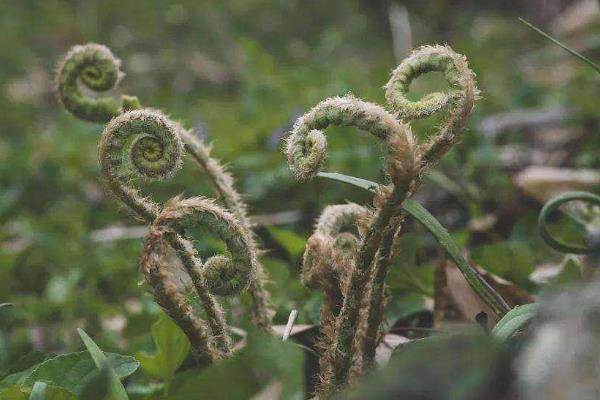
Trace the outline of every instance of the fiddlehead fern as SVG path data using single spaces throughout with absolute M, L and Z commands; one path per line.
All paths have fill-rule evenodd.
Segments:
M 297 120 L 285 146 L 289 164 L 292 172 L 298 180 L 307 180 L 313 178 L 319 171 L 325 162 L 327 143 L 323 130 L 331 125 L 340 126 L 353 126 L 367 131 L 384 141 L 395 140 L 398 147 L 403 149 L 402 154 L 396 154 L 398 163 L 408 174 L 413 168 L 413 150 L 412 135 L 407 134 L 407 126 L 401 123 L 382 107 L 375 104 L 366 102 L 351 96 L 330 98 L 320 103 L 303 116 Z
M 246 289 L 256 270 L 256 260 L 251 250 L 251 239 L 235 217 L 208 199 L 196 197 L 183 200 L 176 198 L 168 202 L 152 224 L 147 241 L 167 241 L 176 252 L 189 275 L 204 308 L 212 337 L 215 341 L 218 353 L 206 345 L 204 349 L 198 349 L 212 351 L 211 359 L 221 357 L 231 352 L 231 339 L 227 330 L 222 309 L 213 295 L 226 296 L 237 294 Z M 192 244 L 182 232 L 191 227 L 202 227 L 223 240 L 232 257 L 219 255 L 211 257 L 203 264 L 197 256 Z M 153 260 L 164 256 L 164 246 L 160 246 L 155 249 L 147 244 L 142 260 Z M 152 271 L 160 267 L 149 268 L 142 263 L 142 270 L 146 272 L 147 280 L 152 284 Z M 155 295 L 159 304 L 165 295 L 155 288 Z
M 385 278 L 391 259 L 394 240 L 399 231 L 404 216 L 401 211 L 402 202 L 419 188 L 422 174 L 449 150 L 458 140 L 478 94 L 472 72 L 468 67 L 466 59 L 444 46 L 428 46 L 415 50 L 393 73 L 390 81 L 386 86 L 386 97 L 397 118 L 378 105 L 363 102 L 352 97 L 328 99 L 319 104 L 297 121 L 285 147 L 292 172 L 300 180 L 310 179 L 321 169 L 326 157 L 326 140 L 322 130 L 330 125 L 357 126 L 384 140 L 387 145 L 386 173 L 391 183 L 380 188 L 374 199 L 375 209 L 359 243 L 353 267 L 349 273 L 342 290 L 343 304 L 335 320 L 330 348 L 323 356 L 326 360 L 322 363 L 320 397 L 326 398 L 333 391 L 346 384 L 351 377 L 361 372 L 361 363 L 372 364 L 383 315 Z M 406 95 L 412 80 L 419 75 L 431 71 L 442 71 L 449 83 L 450 91 L 443 93 L 433 93 L 416 102 L 410 101 Z M 400 121 L 426 117 L 446 109 L 446 116 L 438 133 L 423 144 L 417 144 L 408 126 Z M 318 244 L 309 240 L 307 252 L 330 248 L 329 244 L 310 250 Z M 308 268 L 312 264 L 309 257 Z
M 232 257 L 220 255 L 212 257 L 205 261 L 202 271 L 202 275 L 211 293 L 221 296 L 230 296 L 240 293 L 247 288 L 255 270 L 256 259 L 255 254 L 250 251 L 251 241 L 239 222 L 232 214 L 215 204 L 213 200 L 197 197 L 180 200 L 176 198 L 167 204 L 162 212 L 155 221 L 153 225 L 169 227 L 172 232 L 181 232 L 187 227 L 199 226 L 203 227 L 224 241 Z M 186 254 L 181 254 L 182 258 L 194 255 L 192 244 L 182 235 L 177 238 L 185 244 L 181 248 L 186 250 Z M 193 265 L 198 265 L 199 261 L 196 257 Z
M 436 162 L 458 141 L 473 107 L 475 101 L 479 96 L 479 91 L 476 86 L 474 73 L 469 68 L 465 56 L 455 53 L 449 46 L 424 46 L 412 52 L 392 73 L 391 79 L 386 85 L 386 98 L 390 106 L 397 114 L 399 118 L 407 121 L 426 117 L 445 110 L 447 114 L 437 134 L 431 136 L 428 142 L 420 145 L 420 152 L 421 168 L 425 168 Z M 442 72 L 451 88 L 446 92 L 437 92 L 429 94 L 417 101 L 410 101 L 407 96 L 411 82 L 419 76 L 434 71 Z
M 342 229 L 355 228 L 360 232 L 370 216 L 368 209 L 353 203 L 326 207 L 317 222 L 314 233 L 308 240 L 304 254 L 302 272 L 302 280 L 305 286 L 314 289 L 322 289 L 325 295 L 324 302 L 321 312 L 321 336 L 318 346 L 324 354 L 319 360 L 321 372 L 330 370 L 334 360 L 331 349 L 334 341 L 335 321 L 343 304 L 344 287 L 347 283 L 349 275 L 353 269 L 360 239 L 353 233 Z M 327 387 L 330 377 L 325 374 L 321 374 L 320 386 Z
M 116 87 L 123 75 L 120 69 L 121 63 L 106 46 L 95 44 L 73 46 L 59 66 L 57 77 L 57 94 L 66 109 L 79 118 L 93 122 L 106 122 L 122 113 L 142 108 L 137 97 L 122 95 L 120 107 L 113 97 L 98 98 L 86 96 L 80 91 L 80 84 L 96 92 L 103 92 Z M 252 226 L 246 212 L 246 206 L 235 188 L 232 177 L 210 154 L 210 148 L 189 131 L 178 126 L 180 136 L 186 144 L 185 149 L 208 175 L 223 202 L 240 220 L 247 233 L 252 236 Z M 250 287 L 250 294 L 252 298 L 252 321 L 261 328 L 269 331 L 274 313 L 269 300 L 269 294 L 265 287 L 266 275 L 261 265 L 257 262 L 257 271 Z M 152 216 L 156 216 L 159 210 L 157 206 L 139 196 L 135 190 L 129 189 L 125 185 L 117 184 L 115 179 L 109 179 L 111 189 L 125 204 L 148 223 L 152 222 Z M 252 247 L 255 255 L 258 251 L 253 240 Z M 119 190 L 120 185 L 125 190 Z
M 556 238 L 549 232 L 548 225 L 548 220 L 551 214 L 560 207 L 565 204 L 574 201 L 583 201 L 600 208 L 600 196 L 587 192 L 565 192 L 553 198 L 544 205 L 539 215 L 538 224 L 540 234 L 546 243 L 555 250 L 566 253 L 579 254 L 587 254 L 596 252 L 600 252 L 600 241 L 598 238 L 598 228 L 591 228 L 597 224 L 585 224 L 588 231 L 585 239 L 586 243 L 583 245 L 568 243 Z M 600 217 L 595 217 L 598 219 L 597 223 L 600 223 Z
M 225 354 L 229 353 L 231 345 L 220 307 L 209 292 L 220 295 L 227 295 L 239 292 L 246 286 L 255 268 L 255 254 L 250 238 L 234 217 L 210 202 L 193 199 L 171 202 L 161 211 L 159 206 L 139 194 L 129 183 L 133 175 L 148 178 L 163 178 L 172 174 L 180 165 L 183 146 L 179 136 L 180 127 L 155 110 L 138 110 L 125 113 L 112 120 L 104 130 L 99 148 L 102 175 L 114 195 L 152 226 L 152 239 L 164 236 L 180 257 L 204 306 L 212 333 L 221 352 Z M 225 241 L 232 252 L 233 260 L 215 256 L 207 261 L 200 274 L 199 261 L 195 256 L 191 243 L 175 232 L 183 231 L 184 226 L 191 223 L 209 227 Z M 153 260 L 157 257 L 145 256 L 144 260 Z M 156 280 L 148 278 L 149 283 L 159 284 Z M 152 271 L 156 268 L 142 268 L 146 271 Z M 179 304 L 174 300 L 169 304 Z
M 139 102 L 136 97 L 123 95 L 120 106 L 113 97 L 105 97 L 95 98 L 84 95 L 80 89 L 80 84 L 95 92 L 104 92 L 116 87 L 124 75 L 120 68 L 122 62 L 113 55 L 108 47 L 97 44 L 85 44 L 87 45 L 74 46 L 59 65 L 57 77 L 57 90 L 59 98 L 67 110 L 80 119 L 93 122 L 107 122 L 124 111 L 140 108 Z
M 417 175 L 412 183 L 414 192 L 420 187 L 423 175 L 449 151 L 452 145 L 460 141 L 461 135 L 479 93 L 475 81 L 475 74 L 469 69 L 466 57 L 458 54 L 447 46 L 424 46 L 412 52 L 394 71 L 386 87 L 386 99 L 401 119 L 410 120 L 428 117 L 438 112 L 445 111 L 445 117 L 437 133 L 433 135 L 424 143 L 419 145 Z M 374 267 L 367 317 L 367 330 L 364 342 L 364 364 L 368 366 L 373 364 L 382 320 L 383 320 L 385 279 L 391 260 L 394 237 L 399 231 L 402 219 L 398 218 L 395 226 L 391 227 L 386 234 Z M 450 88 L 448 92 L 435 92 L 413 102 L 407 96 L 411 82 L 419 76 L 432 71 L 443 72 Z
M 221 352 L 215 346 L 205 322 L 197 317 L 185 297 L 175 283 L 171 271 L 171 267 L 166 258 L 168 252 L 172 250 L 170 245 L 164 237 L 164 232 L 152 227 L 147 235 L 143 252 L 140 261 L 141 270 L 147 282 L 153 289 L 154 299 L 178 325 L 185 333 L 189 339 L 196 357 L 206 356 L 212 361 L 221 357 Z
M 322 311 L 322 325 L 327 325 L 333 321 L 333 317 L 338 313 L 342 303 L 342 285 L 352 268 L 358 247 L 359 239 L 354 233 L 341 230 L 345 228 L 354 228 L 368 218 L 369 212 L 366 208 L 353 203 L 326 207 L 320 216 L 312 236 L 308 239 L 303 259 L 302 278 L 304 285 L 310 288 L 323 290 L 325 294 L 325 301 Z
M 183 144 L 178 132 L 178 126 L 163 115 L 159 111 L 143 109 L 124 113 L 113 119 L 105 128 L 99 144 L 99 157 L 102 176 L 107 186 L 115 196 L 149 224 L 153 222 L 160 212 L 160 207 L 156 204 L 140 195 L 137 189 L 129 186 L 131 179 L 135 177 L 154 179 L 161 179 L 171 176 L 182 164 L 181 157 L 183 148 Z
M 251 252 L 256 260 L 255 274 L 250 283 L 249 293 L 252 298 L 252 322 L 258 327 L 267 331 L 271 330 L 271 322 L 275 313 L 270 303 L 270 295 L 265 287 L 267 276 L 257 256 L 258 251 L 252 230 L 252 224 L 247 214 L 247 207 L 240 195 L 235 188 L 234 179 L 211 154 L 211 148 L 187 130 L 182 130 L 182 136 L 185 142 L 185 148 L 196 162 L 206 171 L 222 202 L 238 219 L 247 236 L 252 239 L 249 243 Z
M 341 386 L 346 380 L 356 354 L 355 338 L 361 308 L 369 274 L 369 269 L 381 243 L 386 228 L 392 220 L 399 215 L 401 204 L 408 194 L 415 171 L 415 150 L 414 140 L 408 126 L 399 121 L 382 107 L 375 104 L 365 102 L 351 96 L 340 98 L 332 98 L 321 102 L 297 121 L 286 143 L 286 149 L 290 168 L 298 180 L 310 179 L 319 171 L 325 160 L 326 141 L 322 130 L 330 125 L 353 126 L 366 130 L 384 141 L 388 150 L 386 168 L 391 184 L 379 194 L 386 199 L 381 207 L 377 207 L 359 244 L 355 261 L 344 286 L 343 303 L 334 323 L 332 343 L 323 356 L 321 375 L 321 396 L 327 396 L 327 391 L 332 387 Z

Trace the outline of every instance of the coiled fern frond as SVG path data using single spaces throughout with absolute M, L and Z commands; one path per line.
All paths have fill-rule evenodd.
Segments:
M 85 86 L 89 91 L 103 93 L 116 87 L 125 74 L 121 70 L 121 62 L 106 46 L 90 43 L 90 44 L 74 46 L 67 54 L 59 66 L 57 76 L 57 89 L 58 97 L 67 110 L 80 119 L 92 122 L 107 122 L 124 111 L 140 108 L 138 99 L 132 96 L 122 95 L 120 104 L 112 97 L 96 97 L 86 96 L 81 90 L 80 86 Z
M 329 344 L 321 356 L 320 385 L 316 394 L 321 398 L 326 398 L 362 374 L 364 368 L 373 365 L 377 343 L 380 337 L 385 303 L 385 279 L 391 260 L 394 241 L 400 230 L 403 219 L 401 204 L 419 188 L 424 172 L 433 165 L 459 140 L 478 94 L 473 73 L 469 68 L 465 57 L 456 53 L 447 46 L 425 46 L 416 50 L 395 69 L 386 87 L 386 97 L 390 109 L 349 96 L 328 99 L 320 103 L 298 119 L 285 145 L 290 170 L 298 180 L 304 181 L 316 176 L 325 163 L 327 142 L 323 131 L 330 125 L 358 127 L 371 133 L 382 141 L 385 152 L 387 181 L 377 192 L 360 236 L 349 240 L 352 257 L 341 258 L 345 265 L 337 265 L 333 256 L 334 242 L 332 236 L 322 233 L 319 225 L 307 243 L 304 260 L 303 281 L 309 286 L 325 290 L 326 297 L 322 322 L 324 341 Z M 411 82 L 420 75 L 432 71 L 443 72 L 450 87 L 449 91 L 432 93 L 417 101 L 410 100 L 407 96 Z M 424 143 L 418 143 L 408 124 L 411 120 L 427 117 L 439 112 L 445 112 L 445 117 L 438 131 Z M 332 288 L 342 288 L 335 296 L 341 297 L 341 306 L 334 312 L 329 312 Z M 332 208 L 326 208 L 320 220 L 331 214 Z
M 177 286 L 167 282 L 172 272 L 165 270 L 167 263 L 163 250 L 167 243 L 175 249 L 187 271 L 205 308 L 209 327 L 203 335 L 197 318 L 192 318 L 185 307 L 175 313 L 174 308 L 182 305 L 181 301 L 162 302 L 170 315 L 180 323 L 192 341 L 200 349 L 201 336 L 216 341 L 216 346 L 205 342 L 203 353 L 213 353 L 213 358 L 230 352 L 231 343 L 219 306 L 212 296 L 238 293 L 250 285 L 252 321 L 266 331 L 271 330 L 271 320 L 274 314 L 265 285 L 266 275 L 257 258 L 258 250 L 244 202 L 235 188 L 233 178 L 211 154 L 211 148 L 189 131 L 157 110 L 143 109 L 137 98 L 123 95 L 119 103 L 114 97 L 87 96 L 86 91 L 105 92 L 116 87 L 123 76 L 120 62 L 106 46 L 95 44 L 73 47 L 60 64 L 57 75 L 57 95 L 67 110 L 80 119 L 92 122 L 108 122 L 99 144 L 99 152 L 102 177 L 108 189 L 120 202 L 151 227 L 145 252 L 155 244 L 158 252 L 145 255 L 142 259 L 154 266 L 143 270 L 155 272 L 146 276 L 156 292 L 161 292 L 160 287 L 165 287 L 167 293 L 172 293 Z M 245 238 L 242 246 L 248 259 L 243 261 L 239 258 L 240 244 L 236 241 L 229 243 L 233 258 L 214 256 L 202 264 L 203 278 L 199 279 L 196 257 L 189 241 L 178 231 L 178 236 L 172 236 L 173 227 L 155 226 L 159 221 L 165 221 L 165 212 L 174 213 L 174 206 L 163 207 L 140 193 L 133 185 L 134 178 L 151 179 L 163 179 L 171 176 L 181 167 L 184 150 L 208 176 L 217 191 L 219 199 L 232 213 L 217 207 L 228 222 L 235 221 L 233 229 Z M 195 209 L 199 207 L 184 202 L 183 208 Z M 193 326 L 196 332 L 195 337 L 191 331 Z M 215 231 L 219 236 L 225 232 Z

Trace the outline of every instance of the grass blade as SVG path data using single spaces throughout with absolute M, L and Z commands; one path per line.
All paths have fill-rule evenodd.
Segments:
M 549 40 L 580 60 L 581 61 L 593 68 L 596 72 L 600 73 L 600 66 L 578 52 L 559 41 L 543 31 L 522 18 L 519 17 L 518 20 L 537 33 Z

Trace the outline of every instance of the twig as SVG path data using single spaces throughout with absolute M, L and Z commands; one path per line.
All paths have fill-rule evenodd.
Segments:
M 282 341 L 286 341 L 289 337 L 294 325 L 296 319 L 298 314 L 298 310 L 294 309 L 290 312 L 290 314 L 288 318 L 287 324 L 282 337 Z

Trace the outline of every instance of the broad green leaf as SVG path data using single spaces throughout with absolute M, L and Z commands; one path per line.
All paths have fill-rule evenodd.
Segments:
M 5 400 L 27 400 L 28 398 L 27 394 L 22 391 L 21 390 L 18 384 L 13 386 L 7 388 L 1 389 L 0 390 L 0 399 Z
M 337 400 L 353 400 L 424 399 L 447 400 L 478 400 L 498 398 L 498 382 L 505 382 L 504 375 L 506 370 L 511 368 L 505 348 L 479 331 L 433 335 L 425 339 L 413 341 L 397 348 L 387 367 L 374 371 L 355 385 L 348 387 L 339 396 L 333 397 Z
M 508 242 L 498 242 L 481 246 L 472 250 L 472 259 L 488 271 L 512 282 L 522 287 L 528 287 L 530 284 L 529 277 L 535 267 L 535 259 L 534 255 L 527 246 L 522 243 Z
M 80 398 L 87 400 L 104 400 L 108 399 L 110 395 L 111 379 L 110 365 L 105 360 L 101 365 L 100 369 L 94 372 L 94 373 L 83 388 L 82 387 Z
M 92 379 L 97 370 L 90 354 L 86 351 L 71 353 L 57 356 L 41 363 L 35 367 L 31 373 L 23 380 L 22 387 L 25 391 L 30 391 L 36 381 L 42 381 L 54 386 L 62 388 L 77 395 L 81 393 L 82 388 Z M 106 357 L 110 365 L 120 378 L 122 379 L 132 374 L 139 367 L 139 363 L 132 357 L 111 353 L 106 353 Z
M 491 333 L 492 337 L 501 341 L 507 341 L 518 331 L 524 328 L 529 321 L 535 316 L 539 307 L 538 303 L 532 303 L 516 307 L 510 311 L 496 324 Z
M 11 365 L 6 374 L 0 381 L 0 389 L 7 388 L 16 385 L 20 386 L 30 373 L 42 362 L 54 357 L 37 351 L 33 351 L 23 356 Z
M 248 333 L 246 346 L 231 357 L 220 361 L 208 368 L 200 371 L 195 370 L 186 372 L 176 375 L 170 386 L 172 388 L 168 400 L 243 400 L 251 398 L 276 381 L 281 385 L 281 399 L 291 400 L 304 398 L 303 386 L 303 351 L 296 345 L 290 342 L 284 342 L 279 338 L 253 330 Z
M 153 376 L 168 382 L 172 379 L 176 371 L 185 359 L 189 353 L 190 345 L 188 338 L 182 331 L 165 313 L 161 312 L 159 319 L 152 327 L 152 335 L 156 350 L 155 354 L 150 354 L 143 352 L 139 352 L 135 354 L 143 369 Z
M 386 322 L 388 326 L 393 326 L 396 321 L 410 316 L 419 312 L 426 311 L 428 310 L 425 296 L 421 294 L 413 292 L 410 292 L 405 294 L 392 296 L 389 303 L 386 307 L 384 313 Z
M 17 384 L 12 387 L 0 390 L 0 399 L 3 400 L 78 400 L 77 396 L 69 392 L 64 389 L 49 385 L 43 382 L 36 382 L 36 384 L 29 395 L 28 395 L 27 391 L 23 391 Z
M 101 369 L 103 365 L 108 366 L 110 377 L 110 390 L 109 388 L 110 395 L 105 399 L 110 400 L 128 400 L 129 398 L 121 382 L 119 377 L 114 369 L 110 367 L 109 362 L 106 356 L 102 351 L 82 329 L 78 328 L 77 330 L 80 336 L 92 358 L 97 368 Z
M 445 228 L 423 207 L 417 202 L 411 199 L 406 199 L 403 204 L 403 210 L 418 221 L 425 226 L 455 263 L 462 273 L 469 284 L 473 289 L 490 307 L 497 315 L 502 316 L 508 312 L 509 308 L 506 303 L 497 292 L 486 283 L 468 263 L 462 256 L 461 251 Z M 320 172 L 318 176 L 354 185 L 373 192 L 377 189 L 378 184 L 370 181 L 337 173 L 328 173 Z
M 49 385 L 47 385 L 45 392 L 45 397 L 41 398 L 43 400 L 80 400 L 75 395 L 69 392 L 64 389 Z M 85 397 L 82 397 L 82 399 L 89 400 Z M 91 400 L 93 399 L 88 399 Z M 30 399 L 31 400 L 31 396 Z

